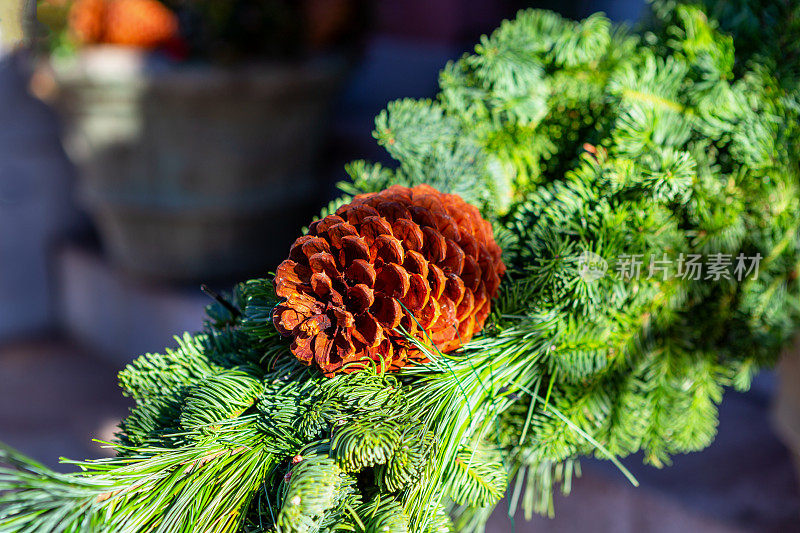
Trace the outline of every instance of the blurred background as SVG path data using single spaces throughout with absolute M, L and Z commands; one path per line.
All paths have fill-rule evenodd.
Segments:
M 393 98 L 435 96 L 438 70 L 522 7 L 548 8 L 577 19 L 602 10 L 614 21 L 634 24 L 646 8 L 644 1 L 389 0 L 1 0 L 0 7 L 0 440 L 59 470 L 58 457 L 98 457 L 107 452 L 90 438 L 110 439 L 129 405 L 117 390 L 115 373 L 136 356 L 174 344 L 173 334 L 200 329 L 208 298 L 198 289 L 201 281 L 222 292 L 241 279 L 264 276 L 281 260 L 305 223 L 335 196 L 335 182 L 344 179 L 343 164 L 357 158 L 387 161 L 371 135 L 375 115 Z M 721 407 L 719 436 L 708 451 L 675 458 L 673 467 L 662 470 L 642 466 L 639 456 L 624 461 L 642 484 L 635 489 L 609 464 L 588 459 L 570 497 L 556 499 L 556 519 L 510 520 L 501 505 L 490 523 L 489 532 L 523 531 L 800 532 L 800 508 L 793 456 L 773 428 L 771 409 L 778 381 L 773 372 L 763 372 L 747 395 L 728 392 Z

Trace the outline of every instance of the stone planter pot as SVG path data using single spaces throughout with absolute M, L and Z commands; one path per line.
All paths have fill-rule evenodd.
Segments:
M 777 433 L 792 454 L 797 475 L 800 482 L 800 337 L 793 344 L 783 355 L 777 369 L 778 383 L 778 388 L 773 407 L 773 424 Z
M 56 104 L 64 119 L 64 144 L 80 173 L 80 199 L 94 219 L 105 248 L 113 261 L 124 269 L 146 277 L 188 281 L 230 278 L 273 268 L 310 214 L 320 203 L 320 188 L 313 171 L 324 132 L 329 104 L 343 78 L 343 63 L 333 61 L 299 64 L 277 64 L 228 70 L 211 67 L 153 65 L 140 52 L 109 47 L 87 51 L 69 64 L 55 66 Z

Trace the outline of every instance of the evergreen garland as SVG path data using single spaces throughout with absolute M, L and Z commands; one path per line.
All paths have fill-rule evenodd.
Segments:
M 407 366 L 394 375 L 370 370 L 328 378 L 298 362 L 271 323 L 277 301 L 270 279 L 251 280 L 238 286 L 227 305 L 213 303 L 203 332 L 181 338 L 177 349 L 141 357 L 120 374 L 120 385 L 137 403 L 120 427 L 115 458 L 74 463 L 80 474 L 58 474 L 7 448 L 1 448 L 0 495 L 0 532 L 355 531 L 424 532 L 479 531 L 504 494 L 509 495 L 510 511 L 552 513 L 552 491 L 569 489 L 583 455 L 612 460 L 633 480 L 617 459 L 639 451 L 655 466 L 668 465 L 672 455 L 706 448 L 716 434 L 717 408 L 726 386 L 746 389 L 758 368 L 772 363 L 800 321 L 798 274 L 800 259 L 800 87 L 799 78 L 800 5 L 768 0 L 684 2 L 656 1 L 649 30 L 634 35 L 597 14 L 577 23 L 545 11 L 525 10 L 442 71 L 437 99 L 394 101 L 376 120 L 375 137 L 399 163 L 395 169 L 360 161 L 346 167 L 352 179 L 341 187 L 346 196 L 381 190 L 393 184 L 425 184 L 460 195 L 493 221 L 508 270 L 483 333 L 453 354 L 428 353 L 431 363 Z M 640 256 L 644 274 L 651 262 L 682 256 L 761 257 L 756 276 L 625 275 L 622 262 Z M 596 279 L 586 278 L 581 256 L 604 260 L 610 267 Z

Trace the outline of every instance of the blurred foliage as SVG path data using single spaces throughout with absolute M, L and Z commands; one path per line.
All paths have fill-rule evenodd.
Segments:
M 364 30 L 371 11 L 369 2 L 361 0 L 159 0 L 176 15 L 179 22 L 179 38 L 164 45 L 161 49 L 174 59 L 207 61 L 224 64 L 252 60 L 296 58 L 311 53 L 350 46 L 356 43 Z M 74 28 L 74 11 L 81 0 L 37 0 L 38 44 L 41 50 L 60 56 L 72 54 L 82 46 Z M 103 0 L 108 4 L 119 0 Z

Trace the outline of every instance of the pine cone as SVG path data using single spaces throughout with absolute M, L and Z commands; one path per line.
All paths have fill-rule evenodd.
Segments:
M 156 0 L 111 0 L 107 5 L 105 17 L 105 26 L 104 43 L 148 49 L 164 44 L 178 35 L 178 21 L 176 15 L 165 6 Z
M 73 37 L 81 44 L 92 44 L 99 43 L 102 39 L 106 4 L 105 0 L 78 0 L 70 7 L 68 24 Z
M 360 195 L 336 212 L 312 224 L 308 233 L 295 241 L 286 260 L 278 268 L 274 282 L 277 295 L 285 300 L 274 310 L 273 322 L 282 335 L 295 337 L 291 350 L 304 364 L 315 364 L 327 375 L 358 370 L 374 363 L 379 369 L 396 370 L 412 361 L 426 362 L 425 353 L 405 339 L 398 326 L 428 348 L 448 352 L 458 348 L 482 329 L 505 268 L 489 222 L 483 219 L 477 209 L 455 195 L 441 193 L 426 185 L 409 188 L 397 185 L 380 192 Z

